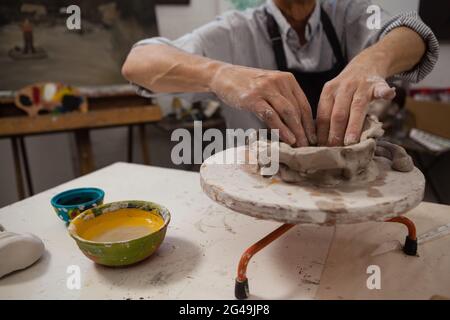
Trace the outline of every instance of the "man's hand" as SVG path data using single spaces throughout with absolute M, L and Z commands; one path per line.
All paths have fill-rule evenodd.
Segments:
M 426 52 L 426 44 L 419 34 L 407 27 L 398 27 L 391 31 L 382 39 L 374 45 L 366 49 L 353 59 L 340 75 L 326 84 L 322 92 L 318 108 L 317 121 L 318 144 L 333 146 L 354 144 L 359 142 L 361 133 L 369 103 L 375 99 L 381 99 L 392 100 L 395 96 L 395 90 L 389 87 L 385 79 L 401 72 L 407 71 L 417 65 Z
M 280 130 L 280 138 L 289 143 L 304 146 L 311 144 L 331 145 L 353 144 L 359 141 L 361 131 L 368 104 L 373 98 L 384 98 L 391 99 L 394 95 L 394 91 L 388 87 L 384 79 L 395 74 L 412 69 L 420 60 L 426 51 L 426 44 L 419 34 L 406 27 L 399 27 L 391 31 L 380 41 L 357 56 L 337 78 L 331 81 L 325 86 L 318 107 L 317 140 L 310 106 L 303 92 L 292 74 L 278 71 L 269 71 L 232 65 L 197 55 L 189 54 L 183 51 L 167 45 L 149 45 L 135 47 L 130 53 L 122 69 L 124 76 L 130 81 L 154 92 L 213 92 L 229 105 L 253 111 L 266 121 L 269 127 Z
M 304 93 L 291 73 L 276 71 L 270 71 L 239 66 L 225 64 L 218 68 L 210 84 L 210 88 L 222 101 L 231 106 L 251 111 L 258 115 L 271 129 L 280 129 L 280 138 L 287 143 L 298 147 L 315 145 L 317 141 L 311 108 Z
M 395 97 L 395 89 L 389 87 L 381 73 L 373 67 L 373 63 L 363 58 L 353 60 L 340 75 L 326 84 L 323 89 L 318 107 L 317 120 L 318 144 L 324 146 L 337 146 L 354 144 L 359 142 L 361 133 L 370 102 L 375 99 L 385 99 L 390 100 Z

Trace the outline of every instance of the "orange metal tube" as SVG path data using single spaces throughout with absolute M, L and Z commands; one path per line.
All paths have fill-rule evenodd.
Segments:
M 416 232 L 416 228 L 413 222 L 407 218 L 403 216 L 399 216 L 391 219 L 387 220 L 387 222 L 393 222 L 400 223 L 404 225 L 408 228 L 408 235 L 411 240 L 417 240 Z
M 248 296 L 248 280 L 246 274 L 248 264 L 253 256 L 272 242 L 274 241 L 293 227 L 296 225 L 294 224 L 284 224 L 248 248 L 241 256 L 238 267 L 235 289 L 235 296 L 239 299 L 246 299 Z M 388 222 L 393 222 L 400 223 L 406 226 L 408 230 L 408 233 L 403 250 L 408 255 L 415 256 L 417 252 L 417 238 L 415 224 L 410 220 L 403 216 L 399 216 L 385 221 Z
M 245 281 L 247 279 L 246 274 L 248 264 L 250 260 L 255 254 L 275 240 L 292 228 L 296 224 L 284 224 L 254 244 L 250 247 L 242 254 L 238 267 L 238 273 L 237 280 L 241 282 Z

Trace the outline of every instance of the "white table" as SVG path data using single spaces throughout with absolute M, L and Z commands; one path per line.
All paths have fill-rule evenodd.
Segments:
M 8 230 L 18 232 L 31 232 L 42 238 L 47 249 L 44 257 L 30 268 L 0 279 L 0 299 L 143 299 L 234 299 L 234 282 L 238 262 L 243 250 L 281 224 L 275 222 L 259 220 L 235 213 L 214 203 L 201 191 L 198 173 L 187 172 L 125 163 L 117 163 L 110 166 L 14 204 L 0 209 L 0 223 Z M 82 254 L 67 233 L 65 224 L 56 216 L 50 205 L 50 198 L 57 193 L 71 188 L 96 186 L 106 191 L 105 202 L 134 199 L 154 201 L 165 206 L 171 211 L 172 219 L 165 239 L 157 254 L 137 265 L 125 268 L 109 268 L 96 265 Z M 335 256 L 330 248 L 339 253 L 339 239 L 332 241 L 338 233 L 334 227 L 297 226 L 254 257 L 248 269 L 252 299 L 313 299 L 320 290 L 327 292 L 330 288 L 321 278 L 325 269 L 327 255 Z M 72 265 L 79 266 L 81 273 L 81 290 L 69 290 L 66 284 L 68 277 L 67 268 Z M 450 221 L 450 207 L 422 203 L 417 209 L 421 212 L 439 211 Z M 401 226 L 390 226 L 399 234 L 389 235 L 402 240 L 406 234 Z M 351 251 L 351 243 L 344 243 L 347 253 Z M 402 252 L 394 252 L 387 255 L 402 256 Z M 440 261 L 450 264 L 448 255 Z M 353 226 L 345 235 L 358 230 Z M 378 223 L 371 228 L 379 228 L 382 224 Z M 442 295 L 447 292 L 435 292 Z

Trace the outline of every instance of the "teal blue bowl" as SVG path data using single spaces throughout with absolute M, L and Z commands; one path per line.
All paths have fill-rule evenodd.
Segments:
M 89 209 L 103 204 L 104 196 L 105 194 L 103 190 L 96 188 L 79 188 L 65 191 L 54 196 L 51 200 L 51 204 L 59 218 L 68 223 L 72 220 L 82 212 Z

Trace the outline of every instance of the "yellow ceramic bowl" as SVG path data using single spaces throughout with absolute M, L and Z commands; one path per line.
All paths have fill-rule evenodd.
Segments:
M 121 201 L 106 204 L 84 211 L 71 222 L 68 228 L 69 233 L 83 253 L 90 259 L 96 263 L 108 266 L 123 266 L 133 264 L 145 259 L 156 251 L 164 239 L 171 215 L 167 209 L 155 203 L 142 201 Z

